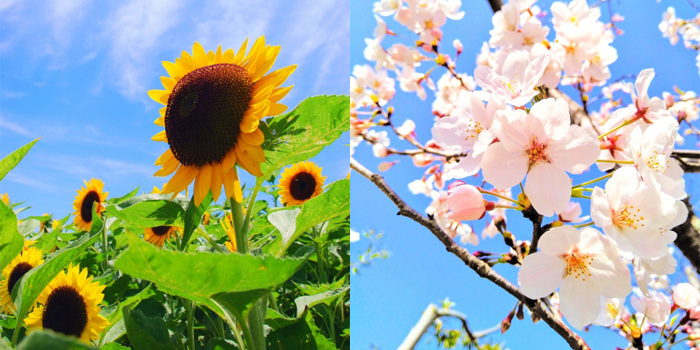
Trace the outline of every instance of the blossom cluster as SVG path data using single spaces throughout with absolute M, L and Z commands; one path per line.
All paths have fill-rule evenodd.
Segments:
M 698 45 L 700 41 L 700 12 L 694 19 L 686 19 L 678 18 L 674 7 L 669 7 L 662 15 L 662 21 L 659 23 L 658 28 L 662 33 L 663 37 L 668 38 L 672 45 L 676 45 L 679 40 L 679 33 L 682 38 L 684 46 L 689 49 L 695 50 L 699 50 Z M 698 68 L 700 69 L 700 52 L 699 52 L 696 59 Z
M 552 3 L 548 13 L 536 5 L 536 0 L 511 0 L 493 15 L 490 39 L 477 56 L 473 76 L 457 71 L 457 60 L 464 51 L 460 40 L 453 41 L 454 58 L 444 52 L 442 27 L 448 19 L 457 20 L 464 16 L 459 1 L 435 0 L 381 0 L 373 7 L 378 24 L 373 39 L 366 39 L 365 58 L 376 65 L 355 66 L 351 79 L 351 147 L 368 142 L 379 159 L 394 155 L 410 156 L 415 167 L 425 168 L 422 177 L 408 184 L 410 192 L 427 196 L 433 201 L 425 211 L 450 235 L 465 244 L 480 243 L 472 223 L 484 219 L 483 239 L 501 234 L 511 250 L 490 263 L 506 262 L 520 266 L 518 279 L 522 292 L 532 299 L 548 297 L 572 326 L 579 329 L 593 323 L 618 329 L 629 338 L 667 323 L 672 310 L 679 308 L 700 317 L 698 290 L 686 284 L 676 284 L 671 295 L 665 276 L 676 272 L 676 261 L 669 246 L 677 236 L 672 229 L 686 221 L 688 213 L 683 169 L 672 155 L 676 145 L 684 142 L 684 134 L 697 133 L 690 123 L 698 118 L 698 100 L 691 90 L 655 96 L 648 91 L 655 74 L 653 68 L 640 71 L 634 82 L 612 81 L 609 66 L 618 59 L 612 40 L 623 32 L 615 25 L 624 18 L 611 14 L 609 24 L 602 21 L 599 7 L 590 7 L 585 0 Z M 432 139 L 422 144 L 418 142 L 416 124 L 407 117 L 401 127 L 394 123 L 398 114 L 410 114 L 391 103 L 396 93 L 395 78 L 401 90 L 426 100 L 426 88 L 434 90 Z M 547 221 L 537 247 L 529 241 L 518 241 L 507 228 L 506 212 L 521 211 L 526 218 L 541 216 Z M 381 18 L 389 16 L 418 36 L 415 45 L 394 44 L 386 50 L 382 43 L 385 37 L 396 35 Z M 684 39 L 695 38 L 687 21 L 678 22 L 664 14 L 664 23 L 676 29 L 661 28 L 665 36 L 680 31 Z M 400 150 L 390 148 L 391 133 L 411 144 L 416 149 Z M 569 84 L 581 98 L 581 105 L 557 89 Z M 586 173 L 590 180 L 596 168 L 603 175 L 575 186 L 574 175 Z M 388 171 L 398 160 L 379 164 L 380 171 Z M 630 304 L 638 314 L 630 313 L 624 305 L 631 293 Z M 582 217 L 582 204 L 589 207 L 590 216 Z M 444 72 L 436 85 L 430 76 Z M 600 96 L 589 97 L 595 87 L 601 90 Z M 479 186 L 467 183 L 481 175 Z M 428 66 L 424 73 L 417 73 L 421 65 Z M 598 110 L 591 109 L 592 102 L 599 102 Z

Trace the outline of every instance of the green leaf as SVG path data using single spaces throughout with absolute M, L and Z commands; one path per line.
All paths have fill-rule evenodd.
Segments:
M 295 228 L 291 236 L 281 235 L 266 247 L 265 251 L 275 254 L 277 256 L 282 256 L 292 243 L 305 232 L 322 222 L 335 218 L 349 215 L 350 209 L 350 182 L 347 178 L 332 183 L 326 191 L 322 194 L 309 200 L 302 205 L 300 213 L 296 218 Z
M 337 349 L 333 343 L 322 335 L 314 323 L 312 314 L 307 312 L 305 317 L 301 317 L 294 319 L 287 319 L 284 326 L 275 329 L 269 333 L 266 339 L 268 349 L 293 350 L 335 350 Z
M 302 318 L 304 317 L 290 318 L 274 310 L 275 309 L 268 308 L 266 317 L 265 322 L 273 331 L 284 327 L 289 326 L 304 319 Z M 301 315 L 305 317 L 305 314 Z
M 22 251 L 24 243 L 24 239 L 20 234 L 17 228 L 17 219 L 13 211 L 5 203 L 0 200 L 0 232 L 3 234 L 0 234 L 0 271 L 3 269 Z
M 115 205 L 106 206 L 106 211 L 110 214 L 143 228 L 162 226 L 182 226 L 185 212 L 181 206 L 177 203 L 165 200 L 157 200 L 153 201 L 146 201 L 135 204 L 127 208 L 121 210 Z
M 327 291 L 322 293 L 310 296 L 305 296 L 299 297 L 295 299 L 295 303 L 297 307 L 297 317 L 300 317 L 305 310 L 314 306 L 322 303 L 326 304 L 330 306 L 331 302 L 341 296 L 350 289 L 349 285 L 344 287 Z
M 17 347 L 18 350 L 35 350 L 40 349 L 63 350 L 94 350 L 96 349 L 75 337 L 71 337 L 48 330 L 39 330 L 32 332 L 26 337 L 23 340 Z
M 229 341 L 225 339 L 219 338 L 211 338 L 206 348 L 206 350 L 237 350 L 240 348 Z
M 133 234 L 129 234 L 129 248 L 115 261 L 115 268 L 134 277 L 154 282 L 161 291 L 186 298 L 208 306 L 217 313 L 222 313 L 211 298 L 232 308 L 244 308 L 252 303 L 266 291 L 269 291 L 288 280 L 304 263 L 307 257 L 281 259 L 270 256 L 260 256 L 244 255 L 236 253 L 228 254 L 204 252 L 186 253 L 160 249 L 140 239 Z M 243 314 L 246 310 L 232 309 Z
M 41 237 L 34 246 L 45 254 L 50 252 L 51 250 L 55 248 L 58 241 L 58 236 L 61 230 L 60 229 L 69 219 L 71 215 L 69 213 L 67 216 L 60 220 L 59 230 L 53 230 L 49 233 L 41 236 Z
M 104 224 L 96 214 L 93 205 L 93 219 L 91 231 L 74 241 L 64 248 L 53 253 L 47 257 L 42 265 L 32 269 L 19 279 L 12 291 L 12 299 L 17 309 L 17 314 L 18 323 L 21 324 L 38 296 L 54 277 L 70 263 L 76 259 L 90 246 L 95 243 L 101 232 L 104 228 Z M 20 328 L 22 327 L 15 328 L 15 339 Z
M 102 314 L 110 323 L 110 327 L 120 320 L 123 315 L 122 310 L 125 305 L 131 305 L 135 306 L 142 300 L 146 299 L 155 294 L 151 287 L 150 283 L 145 289 L 134 295 L 117 304 L 110 305 L 110 309 L 104 308 Z
M 150 312 L 143 312 L 139 304 L 135 308 L 127 307 L 123 309 L 124 319 L 129 340 L 134 350 L 177 350 L 177 347 L 171 342 L 167 326 L 163 318 L 158 316 L 154 317 L 150 316 Z
M 119 208 L 124 209 L 132 206 L 139 203 L 147 201 L 156 201 L 160 200 L 171 201 L 176 203 L 184 208 L 190 200 L 182 195 L 178 195 L 173 198 L 172 199 L 172 195 L 168 195 L 149 193 L 147 194 L 143 194 L 129 199 L 117 204 Z
M 288 210 L 278 210 L 270 213 L 267 218 L 272 225 L 279 230 L 282 238 L 282 244 L 285 245 L 294 234 L 296 229 L 296 221 L 301 211 L 301 208 L 292 208 Z
M 39 139 L 38 138 L 23 146 L 7 156 L 0 161 L 0 181 L 6 176 L 9 171 L 16 167 L 18 163 L 22 160 L 27 153 Z
M 41 222 L 39 220 L 33 219 L 27 219 L 29 220 L 24 220 L 20 223 L 18 225 L 18 229 L 20 233 L 22 236 L 26 236 L 30 234 L 35 231 L 38 227 L 40 227 Z
M 109 204 L 119 204 L 134 197 L 138 192 L 138 191 L 140 187 L 139 185 L 138 187 L 122 197 L 114 198 L 107 200 L 108 205 Z
M 300 103 L 294 110 L 286 114 L 267 120 L 269 128 L 262 129 L 266 134 L 266 140 L 263 147 L 267 161 L 260 166 L 265 179 L 284 166 L 309 159 L 316 155 L 325 147 L 340 137 L 342 133 L 349 130 L 349 96 L 327 96 L 323 95 L 308 98 Z
M 130 350 L 130 348 L 117 343 L 110 343 L 100 347 L 100 350 Z
M 194 194 L 188 206 L 184 216 L 185 220 L 184 229 L 182 236 L 181 243 L 183 247 L 187 246 L 194 230 L 198 227 L 203 217 L 204 213 L 211 203 L 213 198 L 210 190 L 205 198 L 201 202 L 199 207 L 196 206 L 194 200 Z

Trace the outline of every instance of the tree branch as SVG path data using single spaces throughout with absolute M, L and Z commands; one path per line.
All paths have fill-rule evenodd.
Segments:
M 546 323 L 566 341 L 572 349 L 581 350 L 590 350 L 585 341 L 572 331 L 557 317 L 552 314 L 540 300 L 532 300 L 523 295 L 517 287 L 497 273 L 485 262 L 475 257 L 464 248 L 455 243 L 450 237 L 437 223 L 433 218 L 427 218 L 417 212 L 409 206 L 387 185 L 382 176 L 372 172 L 351 157 L 350 162 L 351 168 L 371 181 L 396 205 L 399 210 L 398 215 L 407 217 L 427 228 L 446 248 L 450 252 L 461 260 L 481 277 L 487 279 L 497 285 L 522 302 L 538 317 Z
M 502 0 L 487 0 L 491 8 L 494 13 L 501 10 L 501 9 L 503 5 Z

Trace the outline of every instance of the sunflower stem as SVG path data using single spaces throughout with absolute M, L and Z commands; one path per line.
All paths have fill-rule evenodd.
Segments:
M 218 244 L 205 232 L 199 227 L 195 230 L 195 232 L 207 241 L 216 251 L 220 253 L 224 253 L 224 252 Z
M 106 228 L 102 230 L 103 241 L 104 247 L 104 258 L 103 265 L 104 271 L 102 272 L 106 272 L 109 266 L 108 263 L 108 237 L 107 233 L 108 233 Z M 105 217 L 105 223 L 106 221 L 106 215 Z
M 194 327 L 194 317 L 195 303 L 193 300 L 190 305 L 189 300 L 183 300 L 185 306 L 187 310 L 187 314 L 188 342 L 190 350 L 195 350 Z
M 246 254 L 248 251 L 248 241 L 247 230 L 244 230 L 243 208 L 241 203 L 239 203 L 232 197 L 230 199 L 231 211 L 236 241 L 237 251 L 242 254 Z
M 264 181 L 262 177 L 256 177 L 256 183 L 251 194 L 246 210 L 245 218 L 243 222 L 243 228 L 246 232 L 245 233 L 247 237 L 247 233 L 255 202 L 258 193 Z

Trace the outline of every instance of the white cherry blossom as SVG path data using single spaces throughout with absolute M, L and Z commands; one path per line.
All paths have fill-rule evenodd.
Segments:
M 700 292 L 694 287 L 691 284 L 683 282 L 685 283 L 679 283 L 673 288 L 673 292 L 672 297 L 675 304 L 679 307 L 685 310 L 688 310 L 697 306 L 700 304 Z
M 649 296 L 642 295 L 636 291 L 635 291 L 630 300 L 632 306 L 636 311 L 645 315 L 648 322 L 653 325 L 658 326 L 662 326 L 669 318 L 671 306 L 671 301 L 667 296 L 659 292 L 652 291 Z
M 641 257 L 651 259 L 661 257 L 667 253 L 667 245 L 676 238 L 674 231 L 664 231 L 664 235 L 659 233 L 676 217 L 677 209 L 673 198 L 652 188 L 648 188 L 640 182 L 636 170 L 632 167 L 623 167 L 613 173 L 612 178 L 605 184 L 605 191 L 596 186 L 591 196 L 591 215 L 596 225 L 602 228 L 607 235 L 617 242 L 620 249 L 624 252 L 631 252 Z
M 577 329 L 581 329 L 596 320 L 599 314 L 601 305 L 601 296 L 607 298 L 625 298 L 631 291 L 631 281 L 628 268 L 620 257 L 614 242 L 593 228 L 588 227 L 578 230 L 571 226 L 561 226 L 550 229 L 540 238 L 539 247 L 541 251 L 528 255 L 523 261 L 518 274 L 518 280 L 523 294 L 533 299 L 545 297 L 561 286 L 559 293 L 560 303 L 559 309 L 570 324 Z
M 480 164 L 486 181 L 500 188 L 509 188 L 518 184 L 528 174 L 524 190 L 534 208 L 542 215 L 549 216 L 563 212 L 569 201 L 571 194 L 571 180 L 566 173 L 580 174 L 596 161 L 600 153 L 598 142 L 589 130 L 570 124 L 568 104 L 563 100 L 546 99 L 534 104 L 529 114 L 522 110 L 499 112 L 490 131 L 501 141 L 492 144 L 487 148 Z
M 545 70 L 550 60 L 549 56 L 539 56 L 531 59 L 529 53 L 522 51 L 515 51 L 507 56 L 503 66 L 502 73 L 498 74 L 490 67 L 481 66 L 477 67 L 474 74 L 476 83 L 486 91 L 495 93 L 507 103 L 516 106 L 523 106 L 539 93 L 535 88 L 537 83 Z

